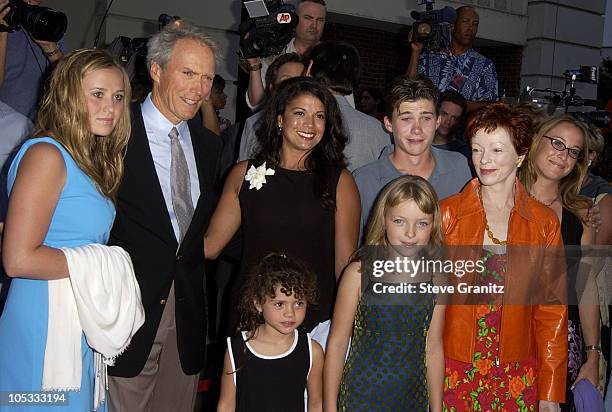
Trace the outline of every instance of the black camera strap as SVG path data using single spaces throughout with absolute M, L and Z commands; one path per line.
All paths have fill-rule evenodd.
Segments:
M 26 37 L 27 42 L 40 70 L 42 75 L 44 75 L 47 66 L 46 59 L 45 60 L 44 65 L 45 66 L 44 70 L 39 60 L 33 45 L 34 41 L 34 40 L 31 35 L 27 30 L 23 29 L 22 30 L 22 31 Z

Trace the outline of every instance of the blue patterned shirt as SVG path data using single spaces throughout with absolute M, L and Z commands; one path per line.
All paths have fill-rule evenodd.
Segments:
M 498 86 L 496 69 L 492 61 L 470 48 L 460 56 L 455 56 L 448 50 L 422 54 L 419 62 L 418 73 L 431 79 L 441 92 L 448 90 L 455 90 L 468 100 L 475 101 L 498 101 Z

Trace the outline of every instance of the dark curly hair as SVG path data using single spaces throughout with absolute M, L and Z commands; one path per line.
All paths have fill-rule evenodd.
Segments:
M 280 156 L 283 137 L 278 131 L 278 116 L 283 115 L 288 104 L 297 97 L 304 94 L 309 94 L 319 99 L 325 108 L 325 129 L 322 139 L 307 156 L 304 163 L 307 170 L 316 175 L 314 193 L 320 199 L 322 207 L 329 210 L 335 209 L 335 198 L 331 195 L 332 191 L 329 185 L 329 178 L 333 170 L 346 167 L 346 162 L 343 152 L 348 139 L 343 127 L 341 114 L 335 99 L 327 89 L 318 82 L 306 77 L 296 77 L 284 81 L 276 87 L 276 91 L 263 109 L 262 116 L 256 135 L 258 143 L 258 149 L 254 156 L 254 163 L 259 164 L 265 162 L 269 166 L 274 167 L 280 164 Z
M 279 253 L 269 253 L 251 270 L 241 288 L 241 295 L 238 308 L 240 315 L 240 330 L 251 332 L 249 339 L 260 324 L 264 324 L 264 319 L 255 307 L 254 302 L 264 304 L 266 299 L 275 297 L 276 287 L 280 286 L 280 291 L 287 296 L 293 294 L 297 299 L 304 300 L 310 305 L 317 304 L 318 290 L 316 276 L 300 261 Z

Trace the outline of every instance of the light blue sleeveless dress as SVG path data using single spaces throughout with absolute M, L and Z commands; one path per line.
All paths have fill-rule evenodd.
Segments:
M 11 283 L 4 311 L 0 320 L 0 392 L 12 392 L 41 391 L 44 356 L 47 334 L 48 310 L 48 286 L 46 281 L 15 278 Z M 32 145 L 43 142 L 52 144 L 60 149 L 66 165 L 66 182 L 54 212 L 44 244 L 51 247 L 74 247 L 94 243 L 106 244 L 115 215 L 114 204 L 99 192 L 91 179 L 80 169 L 67 151 L 57 142 L 50 137 L 30 139 L 24 143 L 11 165 L 8 175 L 8 192 L 11 192 L 20 162 L 25 153 Z M 82 336 L 82 378 L 80 391 L 66 393 L 68 400 L 68 406 L 36 406 L 0 405 L 0 411 L 39 411 L 43 410 L 87 412 L 93 410 L 93 392 L 94 380 L 93 353 Z M 99 411 L 107 410 L 104 403 Z

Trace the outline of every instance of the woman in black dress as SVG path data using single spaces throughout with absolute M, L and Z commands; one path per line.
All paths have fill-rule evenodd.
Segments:
M 588 166 L 588 129 L 586 125 L 570 116 L 555 116 L 543 122 L 534 137 L 528 157 L 519 174 L 521 181 L 534 198 L 556 212 L 561 224 L 561 229 L 567 263 L 569 302 L 568 311 L 568 346 L 569 350 L 566 403 L 562 407 L 563 411 L 575 411 L 571 389 L 578 380 L 588 379 L 594 386 L 598 386 L 598 369 L 600 352 L 599 337 L 599 307 L 596 300 L 597 293 L 593 279 L 586 279 L 584 274 L 588 273 L 585 259 L 579 246 L 593 245 L 595 232 L 587 223 L 587 213 L 591 203 L 589 199 L 579 194 Z
M 264 109 L 260 128 L 256 132 L 259 150 L 252 159 L 238 163 L 231 171 L 225 183 L 223 193 L 205 236 L 205 255 L 209 260 L 217 257 L 239 228 L 242 227 L 243 256 L 240 273 L 233 286 L 232 301 L 236 302 L 236 292 L 250 268 L 269 252 L 280 252 L 301 260 L 317 275 L 319 291 L 319 304 L 310 308 L 303 325 L 308 332 L 331 317 L 336 281 L 357 246 L 360 214 L 360 204 L 358 192 L 352 176 L 345 168 L 346 163 L 343 152 L 347 139 L 342 127 L 342 119 L 335 99 L 325 87 L 308 78 L 299 77 L 284 81 Z M 238 322 L 233 304 L 233 317 L 230 321 L 232 328 Z

